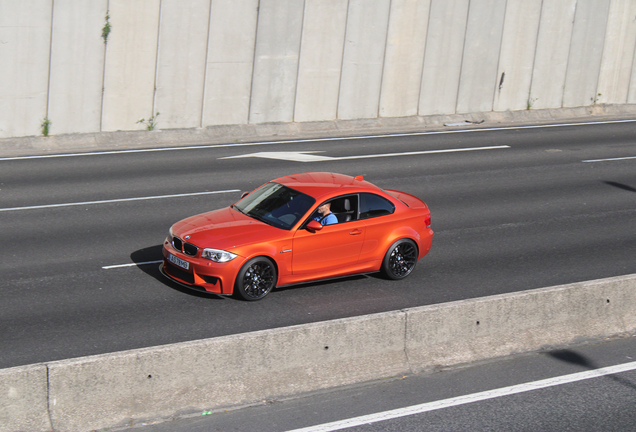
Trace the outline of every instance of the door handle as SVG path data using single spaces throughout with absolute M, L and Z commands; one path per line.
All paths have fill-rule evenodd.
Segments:
M 358 229 L 355 229 L 348 234 L 353 235 L 358 235 L 362 234 L 362 231 Z

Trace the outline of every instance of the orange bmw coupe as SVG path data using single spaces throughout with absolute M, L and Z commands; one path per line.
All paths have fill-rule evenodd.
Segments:
M 416 196 L 393 190 L 384 190 L 364 180 L 362 176 L 353 177 L 336 173 L 314 172 L 285 176 L 264 184 L 229 207 L 189 217 L 172 225 L 163 246 L 162 274 L 186 287 L 223 295 L 232 295 L 250 301 L 262 299 L 275 287 L 350 275 L 381 271 L 388 279 L 403 279 L 411 273 L 419 260 L 429 252 L 432 242 L 431 216 L 428 206 Z

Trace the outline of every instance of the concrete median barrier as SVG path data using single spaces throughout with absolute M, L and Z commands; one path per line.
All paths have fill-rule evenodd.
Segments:
M 67 431 L 86 430 L 133 424 L 140 419 L 165 418 L 181 412 L 193 412 L 259 401 L 275 395 L 295 394 L 395 375 L 408 369 L 404 351 L 405 315 L 399 311 L 380 314 L 250 333 L 166 346 L 49 363 L 50 398 L 56 400 L 51 409 L 51 417 L 56 430 Z
M 247 404 L 339 386 L 392 377 L 424 370 L 551 348 L 555 348 L 636 331 L 636 275 L 612 278 L 397 311 L 136 350 L 54 362 L 0 371 L 0 431 L 39 430 L 74 431 L 91 430 L 138 424 L 145 420 L 157 420 L 185 414 Z
M 415 372 L 433 367 L 453 365 L 568 345 L 634 331 L 636 327 L 636 275 L 632 275 L 554 287 L 429 306 L 406 310 L 407 322 L 406 344 L 410 366 Z
M 0 370 L 0 431 L 47 431 L 52 429 L 48 413 L 47 367 L 43 365 L 29 365 Z

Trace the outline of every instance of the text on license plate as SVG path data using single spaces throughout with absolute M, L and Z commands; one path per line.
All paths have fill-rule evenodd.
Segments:
M 173 263 L 180 267 L 185 269 L 189 269 L 189 262 L 188 262 L 170 254 L 169 255 L 168 260 Z

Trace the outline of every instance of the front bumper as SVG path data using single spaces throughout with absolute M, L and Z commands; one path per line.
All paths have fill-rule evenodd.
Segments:
M 166 276 L 182 285 L 195 289 L 200 288 L 208 292 L 218 294 L 232 294 L 236 276 L 244 261 L 242 257 L 238 257 L 231 261 L 224 263 L 218 263 L 205 259 L 189 256 L 175 249 L 167 239 L 164 242 L 162 251 L 163 257 L 162 273 Z M 189 269 L 184 269 L 171 262 L 168 258 L 170 254 L 180 259 L 189 263 Z

